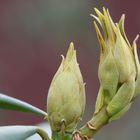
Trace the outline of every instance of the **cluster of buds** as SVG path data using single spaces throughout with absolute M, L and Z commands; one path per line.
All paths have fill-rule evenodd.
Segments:
M 100 58 L 99 69 L 98 74 L 100 82 L 100 87 L 96 102 L 94 115 L 90 121 L 77 132 L 73 136 L 73 140 L 82 139 L 84 138 L 82 137 L 91 138 L 97 130 L 107 123 L 118 119 L 126 113 L 130 107 L 133 101 L 137 96 L 140 91 L 140 66 L 137 51 L 137 47 L 136 42 L 138 38 L 138 34 L 131 46 L 128 40 L 125 33 L 124 26 L 125 15 L 123 15 L 118 23 L 114 23 L 109 13 L 110 12 L 103 7 L 103 13 L 96 9 L 95 10 L 97 16 L 93 15 L 94 19 L 98 22 L 102 29 L 103 35 L 102 35 L 96 22 L 94 21 L 95 28 L 100 45 Z M 51 83 L 48 94 L 47 103 L 48 119 L 51 126 L 52 131 L 56 134 L 60 134 L 55 136 L 58 137 L 62 134 L 72 134 L 76 127 L 78 123 L 81 119 L 84 112 L 85 106 L 85 87 L 78 63 L 77 64 L 76 51 L 72 42 L 71 43 L 65 59 L 62 55 L 62 62 Z M 65 139 L 63 136 L 59 139 Z
M 133 100 L 138 94 L 140 90 L 140 67 L 137 52 L 136 40 L 138 39 L 138 34 L 132 45 L 131 46 L 126 36 L 124 29 L 124 25 L 125 15 L 123 15 L 118 23 L 114 23 L 109 13 L 109 11 L 104 8 L 103 9 L 103 13 L 102 13 L 96 9 L 95 10 L 97 16 L 92 15 L 100 25 L 103 31 L 103 37 L 95 21 L 94 22 L 95 27 L 97 35 L 100 45 L 100 61 L 98 73 L 99 78 L 100 82 L 100 87 L 96 103 L 95 112 L 96 115 L 104 106 L 106 106 L 106 110 L 109 116 L 109 121 L 115 120 L 120 118 L 130 107 Z

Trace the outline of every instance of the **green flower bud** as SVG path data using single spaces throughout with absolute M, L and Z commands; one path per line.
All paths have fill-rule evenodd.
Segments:
M 131 105 L 132 100 L 137 96 L 140 91 L 140 66 L 137 53 L 136 41 L 138 37 L 138 35 L 134 41 L 132 46 L 131 46 L 126 36 L 124 29 L 124 23 L 125 17 L 123 14 L 122 16 L 119 22 L 120 23 L 114 23 L 109 13 L 109 11 L 104 8 L 103 9 L 103 13 L 102 13 L 96 9 L 95 10 L 97 17 L 93 15 L 92 15 L 97 21 L 100 25 L 103 31 L 104 36 L 103 37 L 95 21 L 94 23 L 97 35 L 100 45 L 101 49 L 100 60 L 99 69 L 98 73 L 101 86 L 99 92 L 96 103 L 95 112 L 96 113 L 97 113 L 105 106 L 106 106 L 106 110 L 110 118 L 110 121 L 120 118 L 129 108 Z
M 72 132 L 81 118 L 84 112 L 85 106 L 85 87 L 78 63 L 77 62 L 76 54 L 76 50 L 74 50 L 74 46 L 72 42 L 71 43 L 65 59 L 62 55 L 62 59 L 63 57 L 61 64 L 52 81 L 49 89 L 47 101 L 47 108 L 50 124 L 53 131 L 55 131 L 60 132 L 58 131 Z

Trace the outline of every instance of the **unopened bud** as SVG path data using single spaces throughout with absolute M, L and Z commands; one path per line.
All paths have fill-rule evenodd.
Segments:
M 95 21 L 94 23 L 97 35 L 101 48 L 100 60 L 99 69 L 99 73 L 98 71 L 101 86 L 99 92 L 96 103 L 95 112 L 96 113 L 98 113 L 102 108 L 102 107 L 106 106 L 106 110 L 109 115 L 110 119 L 110 121 L 120 118 L 129 108 L 133 99 L 137 96 L 140 91 L 140 68 L 136 47 L 136 43 L 137 37 L 135 40 L 132 46 L 130 44 L 126 36 L 124 29 L 124 24 L 125 16 L 123 15 L 118 23 L 115 24 L 112 19 L 109 13 L 109 11 L 104 8 L 103 9 L 103 15 L 99 10 L 95 9 L 97 16 L 92 15 L 97 21 L 100 25 L 103 30 L 104 36 L 104 38 L 102 35 Z
M 85 106 L 85 87 L 78 63 L 77 62 L 76 54 L 76 50 L 74 50 L 74 46 L 72 42 L 71 43 L 65 59 L 62 55 L 62 59 L 63 57 L 61 64 L 52 81 L 49 89 L 47 101 L 47 108 L 50 124 L 53 131 L 57 131 L 58 132 L 62 130 L 62 129 L 67 132 L 72 132 L 81 118 L 84 112 Z

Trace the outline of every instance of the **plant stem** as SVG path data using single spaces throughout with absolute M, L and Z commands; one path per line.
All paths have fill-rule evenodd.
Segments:
M 93 115 L 92 119 L 88 122 L 87 123 L 86 125 L 82 127 L 79 131 L 82 138 L 84 138 L 84 137 L 89 139 L 93 137 L 100 128 L 104 126 L 104 125 L 108 123 L 109 116 L 108 115 L 106 111 L 106 107 L 105 107 L 101 109 L 99 113 L 98 111 L 98 113 Z

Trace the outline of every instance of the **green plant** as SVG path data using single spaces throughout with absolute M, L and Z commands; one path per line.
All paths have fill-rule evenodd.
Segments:
M 95 9 L 97 16 L 93 15 L 94 19 L 98 22 L 101 27 L 103 31 L 103 37 L 96 22 L 94 21 L 95 28 L 100 45 L 100 49 L 101 53 L 100 56 L 99 71 L 98 71 L 100 83 L 100 87 L 98 95 L 96 102 L 95 111 L 91 120 L 86 123 L 83 127 L 78 130 L 76 130 L 77 123 L 81 120 L 84 112 L 85 106 L 85 86 L 79 66 L 77 62 L 76 53 L 73 43 L 71 43 L 65 59 L 63 55 L 61 64 L 52 81 L 50 86 L 47 101 L 47 113 L 29 104 L 14 98 L 1 94 L 0 95 L 0 109 L 7 109 L 31 113 L 42 116 L 49 123 L 51 127 L 53 137 L 49 138 L 47 133 L 39 127 L 35 126 L 0 126 L 0 140 L 23 140 L 37 133 L 40 135 L 43 140 L 78 140 L 91 139 L 96 133 L 99 130 L 105 125 L 111 122 L 120 118 L 127 112 L 135 98 L 136 98 L 140 90 L 140 67 L 137 52 L 136 40 L 138 39 L 138 35 L 131 46 L 125 34 L 124 27 L 124 23 L 125 17 L 123 14 L 119 22 L 115 24 L 110 16 L 109 11 L 103 8 L 103 13 Z

